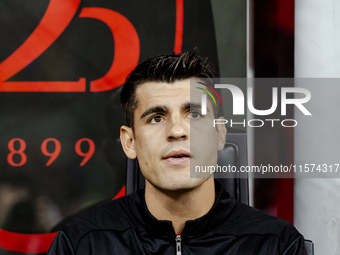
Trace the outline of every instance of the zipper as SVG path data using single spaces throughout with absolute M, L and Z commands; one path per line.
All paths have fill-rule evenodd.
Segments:
M 177 236 L 176 234 L 176 240 L 175 238 L 176 242 L 176 255 L 181 255 L 181 236 L 179 233 Z

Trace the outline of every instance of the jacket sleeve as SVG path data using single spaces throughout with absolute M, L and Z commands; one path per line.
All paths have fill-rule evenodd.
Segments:
M 46 255 L 74 255 L 76 254 L 72 245 L 71 242 L 68 237 L 63 231 L 59 231 L 57 234 L 50 247 L 49 250 Z
M 281 250 L 280 254 L 285 255 L 307 255 L 307 253 L 304 242 L 304 238 L 292 225 L 291 228 L 287 231 L 286 232 L 280 244 L 280 250 Z

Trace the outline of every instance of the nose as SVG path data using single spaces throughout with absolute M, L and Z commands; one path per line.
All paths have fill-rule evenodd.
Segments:
M 190 130 L 189 123 L 186 119 L 179 114 L 176 115 L 171 117 L 170 121 L 168 121 L 167 134 L 167 140 L 171 142 L 174 141 L 183 141 L 188 139 Z

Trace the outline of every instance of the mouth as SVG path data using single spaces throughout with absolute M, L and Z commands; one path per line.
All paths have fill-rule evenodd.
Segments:
M 172 151 L 164 157 L 162 159 L 166 161 L 168 163 L 174 165 L 179 165 L 184 164 L 190 161 L 191 156 L 190 153 L 184 150 L 180 150 L 178 151 Z

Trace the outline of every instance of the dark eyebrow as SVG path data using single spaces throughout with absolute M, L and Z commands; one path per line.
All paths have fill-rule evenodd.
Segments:
M 148 109 L 142 114 L 140 118 L 142 119 L 147 116 L 153 113 L 163 113 L 168 112 L 168 108 L 165 106 L 155 106 Z M 193 103 L 187 102 L 182 105 L 181 110 L 184 111 L 190 110 L 192 108 L 196 108 L 194 109 L 201 108 L 201 104 L 199 103 Z
M 184 103 L 181 108 L 182 111 L 187 112 L 187 111 L 201 109 L 201 103 L 194 103 L 186 102 L 188 103 Z
M 186 106 L 182 108 L 187 109 L 193 108 L 194 109 L 200 108 L 199 109 L 201 108 L 201 104 L 199 103 L 190 103 L 183 105 Z
M 141 119 L 145 118 L 144 117 L 153 113 L 158 113 L 162 112 L 163 113 L 168 111 L 167 107 L 165 106 L 156 106 L 152 107 L 148 109 L 141 115 Z
M 201 103 L 187 103 L 183 105 L 182 110 L 194 110 L 201 109 L 202 106 Z M 207 112 L 210 112 L 209 108 L 207 106 Z

